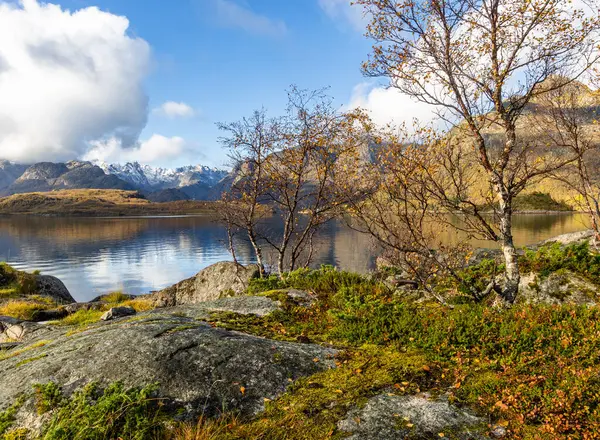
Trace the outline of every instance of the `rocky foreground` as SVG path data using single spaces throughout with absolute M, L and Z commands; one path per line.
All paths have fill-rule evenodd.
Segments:
M 591 255 L 582 269 L 568 262 L 581 258 L 583 236 L 573 240 L 559 239 L 566 247 L 543 248 L 523 262 L 541 271 L 524 276 L 522 305 L 510 311 L 493 311 L 473 304 L 446 308 L 430 302 L 412 283 L 398 283 L 396 274 L 366 278 L 329 269 L 293 273 L 285 283 L 275 279 L 256 281 L 256 266 L 243 267 L 221 262 L 169 288 L 140 299 L 100 297 L 88 304 L 68 304 L 72 299 L 56 280 L 34 278 L 38 286 L 46 286 L 42 296 L 55 300 L 54 306 L 38 311 L 29 319 L 0 316 L 0 438 L 198 438 L 341 438 L 364 439 L 452 438 L 461 439 L 528 438 L 555 430 L 548 438 L 571 438 L 572 433 L 585 432 L 591 439 L 600 427 L 600 410 L 593 403 L 594 377 L 599 374 L 596 349 L 600 332 L 599 289 L 600 262 Z M 92 385 L 100 390 L 148 390 L 134 406 L 133 391 L 118 391 L 127 398 L 115 409 L 98 410 L 116 404 L 116 397 L 81 393 Z M 105 420 L 92 428 L 87 417 Z M 579 392 L 577 400 L 561 398 Z M 485 261 L 471 270 L 481 271 Z M 142 407 L 144 416 L 134 413 Z

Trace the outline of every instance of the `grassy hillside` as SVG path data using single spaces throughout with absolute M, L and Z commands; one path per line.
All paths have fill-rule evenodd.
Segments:
M 209 214 L 214 212 L 214 203 L 198 201 L 183 201 L 164 203 L 152 203 L 135 191 L 83 189 L 82 190 L 67 190 L 39 193 L 28 193 L 15 195 L 0 199 L 0 214 L 66 215 L 75 216 L 117 216 L 140 215 L 171 215 L 194 214 Z

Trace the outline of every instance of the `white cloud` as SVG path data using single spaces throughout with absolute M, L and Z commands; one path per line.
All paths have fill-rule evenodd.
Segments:
M 287 25 L 281 20 L 275 20 L 255 12 L 245 5 L 240 4 L 232 0 L 215 0 L 217 15 L 222 24 L 231 27 L 239 28 L 245 31 L 255 34 L 273 36 L 280 36 L 287 33 Z
M 153 110 L 154 112 L 165 116 L 171 118 L 184 117 L 191 117 L 195 115 L 195 111 L 192 107 L 185 103 L 181 102 L 168 101 L 164 103 L 159 107 Z
M 328 16 L 334 20 L 342 20 L 349 23 L 354 29 L 360 32 L 365 32 L 368 20 L 364 15 L 364 8 L 359 5 L 352 5 L 352 0 L 319 0 L 319 6 L 326 12 Z
M 380 125 L 384 125 L 389 123 L 400 124 L 406 124 L 408 129 L 414 125 L 415 119 L 421 126 L 436 123 L 438 119 L 437 115 L 434 113 L 435 107 L 415 100 L 409 96 L 402 93 L 397 89 L 391 88 L 378 87 L 368 83 L 362 83 L 354 87 L 350 101 L 347 107 L 351 109 L 356 108 L 362 108 L 368 111 L 374 122 Z
M 140 142 L 133 147 L 124 148 L 122 142 L 116 138 L 112 138 L 102 141 L 92 141 L 92 149 L 84 155 L 83 160 L 96 161 L 111 163 L 120 162 L 131 162 L 136 161 L 143 164 L 158 165 L 162 164 L 166 161 L 177 158 L 186 152 L 187 145 L 184 139 L 180 137 L 173 137 L 169 138 L 161 135 L 154 134 L 148 140 Z
M 150 46 L 142 39 L 129 36 L 127 32 L 129 25 L 127 18 L 100 11 L 97 7 L 90 7 L 71 12 L 53 4 L 39 3 L 35 0 L 21 0 L 20 4 L 0 3 L 0 158 L 24 162 L 72 159 L 84 155 L 89 148 L 89 141 L 113 136 L 123 146 L 135 145 L 147 119 L 147 98 L 142 88 L 142 82 L 148 71 L 150 56 Z

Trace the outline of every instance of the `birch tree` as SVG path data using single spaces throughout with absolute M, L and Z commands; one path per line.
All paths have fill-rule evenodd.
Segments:
M 575 159 L 558 160 L 553 155 L 540 155 L 540 150 L 521 135 L 519 124 L 530 102 L 542 92 L 539 86 L 552 76 L 563 78 L 551 87 L 558 89 L 583 76 L 597 65 L 599 33 L 598 2 L 593 0 L 578 3 L 558 0 L 357 0 L 371 19 L 366 34 L 375 41 L 371 55 L 363 67 L 365 75 L 388 77 L 389 85 L 421 102 L 430 104 L 441 119 L 451 125 L 455 141 L 451 148 L 459 149 L 469 145 L 476 157 L 472 166 L 479 167 L 488 184 L 496 206 L 494 220 L 473 216 L 473 202 L 466 194 L 452 201 L 452 207 L 470 217 L 476 227 L 501 245 L 505 265 L 504 281 L 500 296 L 509 304 L 516 300 L 520 278 L 512 229 L 513 199 L 532 182 L 546 177 Z

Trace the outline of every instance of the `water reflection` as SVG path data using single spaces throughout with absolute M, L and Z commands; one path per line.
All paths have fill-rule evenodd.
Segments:
M 225 228 L 206 217 L 136 218 L 95 219 L 28 217 L 0 217 L 0 261 L 7 261 L 19 269 L 30 270 L 38 269 L 47 274 L 54 275 L 63 280 L 76 299 L 82 301 L 116 289 L 138 294 L 162 288 L 193 275 L 202 268 L 219 261 L 228 259 Z M 350 229 L 340 223 L 331 223 L 319 234 L 315 256 L 315 265 L 330 264 L 349 270 L 363 272 L 371 270 L 377 250 L 369 238 Z M 531 244 L 552 236 L 584 229 L 586 216 L 580 214 L 519 215 L 515 219 L 515 238 L 517 245 Z M 463 236 L 447 231 L 440 235 L 440 240 L 447 243 L 465 240 Z M 238 258 L 245 264 L 253 261 L 249 246 L 241 245 Z M 476 245 L 490 247 L 489 243 L 476 241 Z

